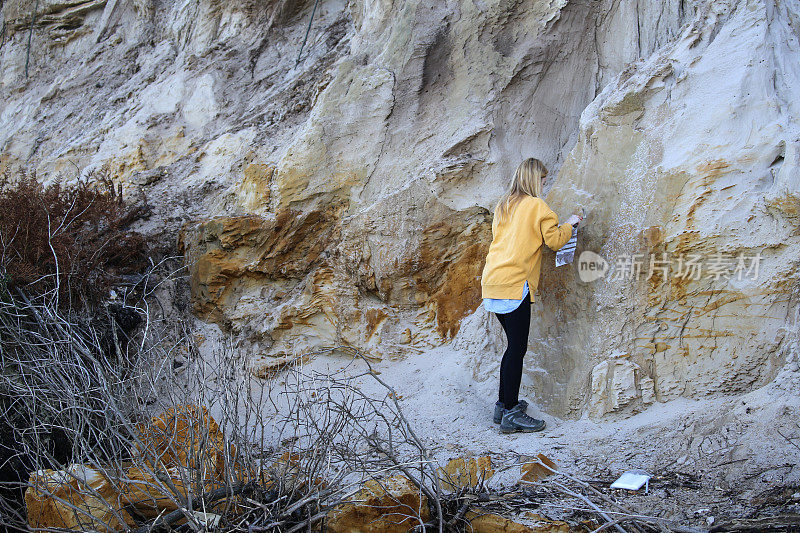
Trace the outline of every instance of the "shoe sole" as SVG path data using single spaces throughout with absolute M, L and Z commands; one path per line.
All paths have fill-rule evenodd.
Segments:
M 547 427 L 545 422 L 540 429 L 532 430 L 528 430 L 520 428 L 509 429 L 501 428 L 500 432 L 504 434 L 509 434 L 518 432 L 529 433 L 533 433 L 542 431 Z

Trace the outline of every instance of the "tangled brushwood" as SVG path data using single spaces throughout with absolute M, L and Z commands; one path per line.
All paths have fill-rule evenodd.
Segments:
M 108 181 L 102 187 L 44 188 L 32 180 L 4 181 L 0 193 L 0 360 L 0 522 L 5 530 L 144 531 L 192 530 L 239 531 L 298 531 L 326 521 L 345 527 L 349 519 L 346 500 L 368 487 L 368 496 L 380 500 L 378 521 L 389 529 L 421 528 L 441 512 L 436 472 L 388 389 L 377 399 L 361 393 L 357 375 L 323 375 L 291 369 L 281 391 L 273 382 L 254 382 L 231 346 L 221 346 L 199 358 L 196 335 L 157 300 L 153 289 L 168 277 L 154 267 L 143 269 L 144 241 L 126 228 L 132 216 Z M 109 289 L 133 272 L 137 291 L 124 291 L 114 304 L 106 301 Z M 397 503 L 386 512 L 386 499 Z
M 226 345 L 201 359 L 197 354 L 198 337 L 186 329 L 168 327 L 166 318 L 144 308 L 136 309 L 148 320 L 119 351 L 126 351 L 124 358 L 109 359 L 92 324 L 71 321 L 47 299 L 22 299 L 7 294 L 0 307 L 0 333 L 3 339 L 2 422 L 8 433 L 3 440 L 4 463 L 16 466 L 16 476 L 4 479 L 3 522 L 20 528 L 125 531 L 299 531 L 324 521 L 348 521 L 345 501 L 371 482 L 371 494 L 382 501 L 396 502 L 392 512 L 382 517 L 388 529 L 422 527 L 431 520 L 431 507 L 440 513 L 437 473 L 387 387 L 383 397 L 371 398 L 360 391 L 357 375 L 326 375 L 290 369 L 282 386 L 265 382 L 252 383 L 242 363 Z M 175 365 L 176 354 L 181 354 L 183 365 Z M 378 376 L 367 369 L 361 376 Z
M 94 185 L 84 181 L 71 189 L 55 184 L 45 188 L 32 178 L 25 177 L 12 182 L 7 175 L 0 178 L 0 283 L 11 288 L 24 288 L 28 295 L 51 294 L 59 301 L 59 307 L 72 309 L 95 305 L 106 297 L 111 286 L 125 277 L 140 273 L 146 266 L 146 243 L 142 236 L 126 228 L 140 214 L 140 207 L 130 208 L 123 203 L 121 191 L 108 179 L 101 176 Z

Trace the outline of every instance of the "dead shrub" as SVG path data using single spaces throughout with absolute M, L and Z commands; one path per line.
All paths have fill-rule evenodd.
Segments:
M 122 200 L 121 190 L 116 190 L 109 179 L 103 177 L 94 186 L 84 181 L 72 189 L 55 184 L 45 188 L 29 176 L 13 183 L 7 175 L 0 178 L 0 277 L 7 289 L 22 288 L 32 296 L 49 294 L 56 298 L 59 307 L 72 309 L 84 306 L 94 306 L 106 296 L 110 287 L 123 276 L 138 273 L 145 267 L 146 241 L 141 235 L 126 229 L 132 219 Z

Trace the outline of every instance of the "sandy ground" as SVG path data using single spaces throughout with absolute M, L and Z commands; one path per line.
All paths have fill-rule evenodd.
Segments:
M 770 385 L 739 396 L 656 403 L 641 413 L 619 420 L 563 420 L 540 411 L 531 397 L 529 413 L 546 420 L 548 426 L 542 433 L 502 435 L 491 419 L 497 384 L 493 378 L 480 383 L 474 380 L 469 356 L 447 344 L 399 361 L 380 361 L 372 364 L 382 379 L 396 390 L 404 413 L 435 459 L 444 464 L 452 457 L 490 454 L 497 472 L 487 485 L 494 490 L 512 490 L 520 478 L 519 465 L 522 457 L 543 453 L 555 461 L 559 470 L 591 483 L 637 512 L 663 517 L 702 527 L 733 517 L 756 517 L 779 513 L 800 513 L 800 425 L 800 395 L 785 384 L 792 380 L 780 379 Z M 319 356 L 303 366 L 303 371 L 359 373 L 365 370 L 367 365 L 342 356 Z M 647 493 L 608 489 L 608 485 L 626 470 L 643 469 L 654 476 Z M 366 376 L 359 379 L 359 387 L 366 393 L 377 397 L 386 392 L 373 378 Z M 552 518 L 570 517 L 557 507 L 540 509 Z M 275 378 L 278 383 L 285 381 L 285 373 Z
M 519 490 L 520 466 L 525 457 L 543 453 L 554 461 L 560 471 L 586 481 L 635 512 L 674 520 L 700 528 L 723 523 L 730 518 L 752 518 L 800 512 L 800 392 L 797 385 L 800 375 L 788 365 L 770 384 L 740 395 L 656 402 L 640 413 L 625 417 L 611 415 L 597 420 L 586 417 L 578 420 L 560 419 L 538 409 L 536 396 L 528 396 L 529 413 L 548 422 L 543 433 L 503 435 L 491 420 L 498 382 L 484 353 L 483 381 L 475 380 L 475 351 L 456 342 L 408 355 L 403 360 L 371 362 L 372 367 L 398 394 L 400 408 L 433 457 L 441 466 L 454 457 L 490 455 L 496 472 L 487 484 L 488 489 L 505 492 Z M 295 369 L 303 373 L 354 375 L 366 372 L 367 364 L 344 354 L 318 355 Z M 609 489 L 609 485 L 628 469 L 644 469 L 653 476 L 647 492 Z M 284 370 L 269 380 L 253 380 L 254 386 L 276 391 L 290 389 L 294 370 Z M 371 398 L 385 397 L 387 390 L 373 378 L 365 374 L 356 381 L 356 387 Z M 551 502 L 537 511 L 552 518 L 581 519 L 571 511 Z M 202 325 L 211 338 L 214 326 Z M 265 413 L 268 419 L 277 413 Z

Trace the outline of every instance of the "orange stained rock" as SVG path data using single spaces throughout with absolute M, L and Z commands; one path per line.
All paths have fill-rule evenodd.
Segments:
M 148 468 L 132 467 L 127 471 L 127 478 L 121 492 L 121 499 L 127 505 L 133 506 L 139 514 L 147 518 L 154 518 L 158 516 L 164 511 L 169 512 L 177 509 L 179 504 L 183 505 L 190 491 L 186 489 L 191 483 L 187 477 L 188 473 L 175 467 L 164 470 L 158 475 Z M 213 488 L 205 486 L 207 491 Z
M 551 476 L 553 472 L 549 469 L 556 470 L 556 463 L 542 453 L 540 453 L 530 461 L 526 461 L 521 467 L 522 481 L 533 482 L 548 476 Z
M 101 472 L 86 465 L 72 465 L 69 469 L 60 471 L 46 470 L 31 473 L 27 490 L 24 497 L 29 525 L 33 528 L 61 528 L 84 531 L 93 530 L 105 533 L 125 529 L 124 525 L 135 526 L 134 522 L 129 514 L 123 510 L 123 501 L 116 485 Z
M 494 475 L 491 458 L 487 456 L 467 458 L 462 457 L 451 459 L 445 467 L 439 469 L 439 475 L 441 482 L 442 489 L 446 491 L 457 491 L 463 487 L 476 487 L 479 483 L 487 481 Z
M 365 334 L 365 340 L 369 340 L 383 321 L 390 316 L 382 309 L 378 309 L 370 308 L 372 309 L 367 309 L 365 314 L 367 322 L 367 326 Z
M 568 533 L 572 530 L 567 522 L 548 519 L 538 514 L 528 513 L 524 516 L 525 524 L 491 513 L 476 510 L 467 512 L 466 517 L 470 522 L 466 529 L 467 533 Z
M 415 299 L 420 303 L 427 303 L 435 315 L 437 333 L 443 338 L 451 338 L 458 333 L 462 319 L 474 312 L 481 303 L 481 291 L 480 278 L 491 239 L 491 218 L 488 212 L 475 212 L 468 219 L 439 222 L 423 229 L 418 255 L 411 261 L 399 268 L 399 274 L 409 273 L 415 283 L 417 292 Z
M 330 205 L 321 210 L 302 213 L 289 210 L 283 211 L 270 219 L 255 215 L 219 217 L 186 224 L 180 232 L 178 245 L 189 266 L 191 295 L 195 311 L 204 318 L 214 318 L 232 303 L 229 299 L 235 297 L 237 288 L 250 283 L 262 283 L 268 280 L 289 279 L 301 279 L 321 262 L 321 254 L 333 242 L 338 241 L 340 229 L 337 223 L 342 206 Z
M 717 177 L 728 172 L 729 172 L 730 164 L 726 161 L 719 159 L 715 160 L 712 160 L 702 163 L 697 166 L 697 171 L 702 175 L 712 177 Z
M 194 479 L 221 479 L 224 474 L 226 453 L 225 440 L 220 428 L 204 406 L 186 405 L 172 408 L 151 419 L 150 423 L 139 427 L 140 433 L 136 448 L 139 455 L 147 466 L 156 472 L 177 467 L 191 471 Z M 234 449 L 226 450 L 232 454 Z
M 427 499 L 409 479 L 403 476 L 396 476 L 385 479 L 368 481 L 363 488 L 342 504 L 333 509 L 327 516 L 326 529 L 329 533 L 406 533 L 411 529 L 430 519 L 430 512 Z

